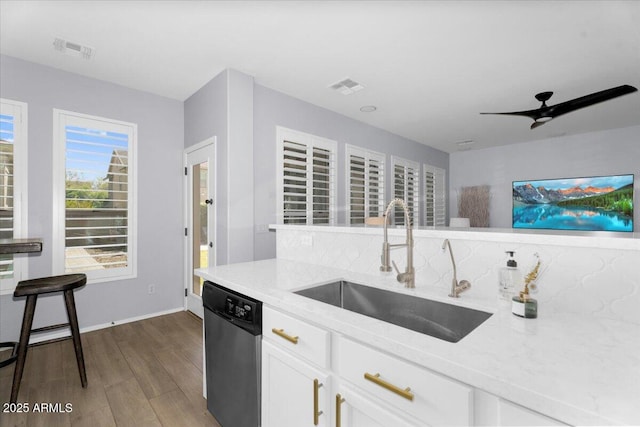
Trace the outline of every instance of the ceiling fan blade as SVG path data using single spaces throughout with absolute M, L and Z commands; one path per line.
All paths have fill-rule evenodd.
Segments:
M 564 114 L 583 108 L 602 102 L 606 101 L 628 94 L 638 91 L 637 88 L 629 85 L 623 85 L 597 92 L 554 105 L 547 107 L 546 115 L 553 117 L 557 117 Z
M 540 112 L 539 108 L 534 110 L 521 111 L 509 112 L 482 112 L 479 114 L 488 115 L 513 115 L 520 116 L 529 117 L 535 120 L 535 119 L 539 117 L 538 113 Z
M 551 120 L 546 120 L 548 121 L 535 121 L 531 124 L 530 129 L 532 130 L 549 122 Z

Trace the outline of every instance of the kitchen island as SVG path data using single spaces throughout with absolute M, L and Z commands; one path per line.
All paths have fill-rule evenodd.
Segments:
M 535 250 L 542 252 L 542 259 L 550 265 L 541 282 L 539 318 L 523 319 L 511 314 L 509 307 L 497 303 L 497 284 L 482 279 L 501 264 L 497 261 L 477 270 L 469 261 L 458 266 L 458 278 L 469 278 L 475 287 L 457 299 L 448 298 L 445 291 L 452 276 L 447 258 L 428 254 L 428 239 L 450 238 L 461 259 L 473 260 L 475 253 L 486 265 L 491 247 L 474 235 L 464 244 L 461 231 L 434 230 L 435 237 L 424 232 L 425 242 L 416 242 L 417 247 L 424 246 L 416 275 L 416 289 L 404 289 L 395 279 L 395 274 L 380 273 L 373 268 L 379 261 L 379 251 L 367 252 L 367 247 L 381 244 L 380 231 L 330 230 L 277 225 L 294 232 L 278 236 L 278 259 L 213 267 L 197 271 L 202 277 L 262 301 L 267 307 L 332 332 L 332 343 L 345 337 L 388 355 L 400 358 L 418 369 L 422 367 L 470 388 L 470 424 L 510 423 L 505 416 L 493 416 L 495 398 L 506 407 L 512 403 L 547 417 L 551 424 L 564 423 L 572 425 L 640 425 L 640 412 L 636 409 L 640 396 L 640 327 L 626 306 L 628 299 L 637 298 L 638 278 L 637 267 L 640 254 L 635 237 L 622 243 L 611 241 L 606 248 L 570 246 L 564 247 L 558 238 L 556 250 L 540 243 L 504 241 L 489 233 L 487 238 L 499 245 L 498 250 L 516 244 L 525 252 Z M 345 280 L 493 313 L 491 317 L 459 342 L 451 343 L 294 294 L 292 291 L 336 280 Z M 575 284 L 560 261 L 571 264 L 568 250 L 582 263 L 589 264 L 612 277 L 619 273 L 623 277 L 622 292 L 612 282 L 593 289 L 592 278 L 606 277 L 586 270 L 576 271 Z M 601 307 L 588 306 L 565 309 L 565 293 L 567 299 L 585 305 L 598 297 Z M 327 252 L 323 247 L 324 232 L 330 237 L 335 250 Z M 346 258 L 351 266 L 328 266 L 339 258 Z M 551 282 L 563 277 L 568 289 Z M 291 258 L 301 257 L 306 250 L 310 258 L 306 261 Z M 359 251 L 355 236 L 360 236 L 364 242 Z M 342 242 L 339 236 L 348 236 L 349 244 Z M 400 230 L 393 230 L 390 236 L 401 235 Z M 391 256 L 401 259 L 400 251 Z M 581 289 L 582 295 L 570 296 Z

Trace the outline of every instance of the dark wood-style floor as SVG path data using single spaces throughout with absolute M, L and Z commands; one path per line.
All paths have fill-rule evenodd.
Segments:
M 29 349 L 18 402 L 29 402 L 31 412 L 19 414 L 2 412 L 9 400 L 14 364 L 0 369 L 0 427 L 17 426 L 31 427 L 42 426 L 89 426 L 93 427 L 110 426 L 220 426 L 206 408 L 206 401 L 202 395 L 202 321 L 188 312 L 179 312 L 82 334 L 82 339 L 88 382 L 86 390 L 81 386 L 71 340 L 35 347 Z M 70 402 L 72 411 L 53 413 L 33 412 L 35 403 L 59 404 L 58 409 Z

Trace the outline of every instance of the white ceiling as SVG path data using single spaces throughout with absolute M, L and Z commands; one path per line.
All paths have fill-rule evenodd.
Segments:
M 536 92 L 554 90 L 550 105 L 626 83 L 640 88 L 640 1 L 372 1 L 252 1 L 0 1 L 0 53 L 183 101 L 223 70 L 230 67 L 253 76 L 257 83 L 447 152 L 458 151 L 457 141 L 474 140 L 473 149 L 640 124 L 640 91 L 563 116 L 541 127 L 530 131 L 531 120 L 521 117 L 478 115 L 484 111 L 510 111 L 537 108 Z M 94 60 L 87 61 L 54 51 L 53 40 L 58 37 L 97 49 Z M 329 85 L 348 77 L 364 85 L 366 89 L 348 96 L 327 89 Z M 358 108 L 374 104 L 378 111 L 363 114 Z

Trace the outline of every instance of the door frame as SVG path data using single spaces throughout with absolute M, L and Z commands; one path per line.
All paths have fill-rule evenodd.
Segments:
M 194 231 L 191 222 L 191 212 L 192 208 L 190 201 L 192 190 L 192 178 L 190 174 L 185 173 L 183 177 L 184 210 L 183 208 L 185 234 L 184 245 L 184 269 L 183 290 L 185 294 L 183 303 L 185 311 L 189 309 L 189 299 L 201 300 L 201 297 L 192 293 L 191 289 L 193 274 L 192 266 L 193 252 L 193 244 L 192 240 Z M 194 152 L 211 146 L 212 150 L 209 168 L 210 171 L 209 178 L 210 187 L 208 196 L 214 200 L 208 219 L 209 224 L 207 228 L 209 233 L 213 233 L 213 247 L 209 249 L 209 266 L 216 265 L 216 231 L 217 217 L 216 212 L 217 194 L 216 165 L 217 153 L 217 137 L 213 136 L 198 143 L 186 148 L 183 153 L 183 166 L 184 170 L 188 170 L 188 155 Z M 197 309 L 192 312 L 202 318 L 204 313 L 201 301 Z

